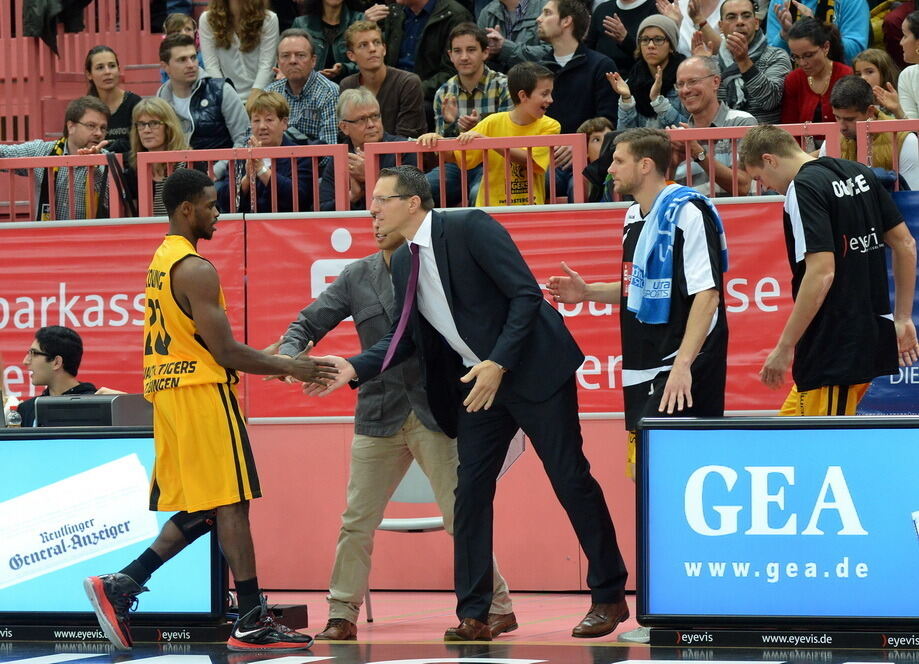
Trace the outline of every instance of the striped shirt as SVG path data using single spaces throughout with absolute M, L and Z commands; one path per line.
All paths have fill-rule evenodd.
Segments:
M 444 99 L 448 96 L 454 96 L 457 101 L 457 118 L 471 113 L 474 108 L 478 111 L 480 121 L 491 114 L 510 110 L 512 106 L 506 75 L 484 67 L 484 73 L 477 86 L 471 91 L 464 90 L 457 75 L 451 77 L 435 92 L 434 109 L 436 132 L 445 137 L 454 137 L 460 134 L 458 123 L 446 124 L 442 112 Z
M 57 168 L 55 187 L 55 220 L 87 219 L 85 191 L 88 171 L 88 167 L 74 167 L 73 180 L 74 202 L 74 215 L 70 214 L 70 178 L 66 167 Z M 0 145 L 0 158 L 31 157 L 43 157 L 51 155 L 57 141 L 45 141 L 39 139 L 16 145 Z M 93 176 L 93 182 L 100 206 L 106 204 L 108 191 L 105 167 L 95 166 Z M 32 170 L 35 178 L 35 200 L 40 201 L 46 168 L 36 168 Z M 16 174 L 26 176 L 25 170 L 17 169 Z M 41 211 L 35 211 L 37 221 L 41 218 Z M 96 217 L 94 211 L 88 218 Z M 65 155 L 68 154 L 65 143 Z
M 294 95 L 288 85 L 287 79 L 276 80 L 266 87 L 266 91 L 280 93 L 286 100 L 290 107 L 289 125 L 313 140 L 320 140 L 328 145 L 338 143 L 338 130 L 336 114 L 336 108 L 339 92 L 339 86 L 314 70 L 310 75 L 299 95 Z

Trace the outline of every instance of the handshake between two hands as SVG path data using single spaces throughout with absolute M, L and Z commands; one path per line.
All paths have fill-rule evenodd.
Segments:
M 313 342 L 309 342 L 304 350 L 294 357 L 279 353 L 280 346 L 283 337 L 263 350 L 274 356 L 290 360 L 292 364 L 290 373 L 267 375 L 263 377 L 263 381 L 278 380 L 291 384 L 302 381 L 304 393 L 311 396 L 326 396 L 351 380 L 356 377 L 356 373 L 350 363 L 342 357 L 334 356 L 311 357 L 309 353 L 313 346 Z

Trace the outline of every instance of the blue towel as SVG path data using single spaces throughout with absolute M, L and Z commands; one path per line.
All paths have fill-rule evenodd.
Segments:
M 728 270 L 727 247 L 723 224 L 717 211 L 708 198 L 690 187 L 673 184 L 667 186 L 658 194 L 637 241 L 633 259 L 632 272 L 627 301 L 627 309 L 636 314 L 639 322 L 651 324 L 666 324 L 669 320 L 673 273 L 673 247 L 678 213 L 682 206 L 692 200 L 702 200 L 708 206 L 719 234 L 723 272 Z

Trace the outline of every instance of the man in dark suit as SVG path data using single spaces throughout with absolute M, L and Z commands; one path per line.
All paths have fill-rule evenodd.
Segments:
M 497 478 L 513 435 L 522 427 L 543 462 L 558 499 L 566 511 L 589 562 L 587 580 L 592 596 L 591 610 L 572 632 L 575 637 L 599 637 L 610 633 L 630 614 L 624 598 L 626 572 L 602 490 L 590 473 L 582 448 L 574 374 L 584 357 L 559 315 L 543 298 L 540 288 L 505 228 L 481 211 L 434 212 L 430 189 L 423 173 L 410 165 L 380 170 L 370 209 L 380 233 L 398 232 L 410 241 L 391 258 L 396 311 L 401 313 L 389 334 L 372 347 L 351 359 L 333 358 L 341 373 L 330 390 L 349 382 L 356 387 L 418 351 L 431 410 L 445 434 L 458 437 L 459 462 L 454 521 L 455 579 L 460 626 L 447 630 L 445 640 L 491 640 L 487 622 L 492 586 L 493 500 Z

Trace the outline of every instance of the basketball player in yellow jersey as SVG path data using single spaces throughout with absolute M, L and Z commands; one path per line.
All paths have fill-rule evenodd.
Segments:
M 227 643 L 230 650 L 299 650 L 309 648 L 313 639 L 276 623 L 268 613 L 258 582 L 248 514 L 250 500 L 261 494 L 244 422 L 236 397 L 237 370 L 259 374 L 291 376 L 303 382 L 327 384 L 337 372 L 329 363 L 302 356 L 293 359 L 252 348 L 233 339 L 216 268 L 196 252 L 198 239 L 211 239 L 218 219 L 214 183 L 200 171 L 178 168 L 164 183 L 163 200 L 170 218 L 170 230 L 151 261 L 146 284 L 147 311 L 144 333 L 144 390 L 154 409 L 155 464 L 151 484 L 151 510 L 179 511 L 167 522 L 152 545 L 120 572 L 87 578 L 83 584 L 105 634 L 118 650 L 132 647 L 128 615 L 145 582 L 166 561 L 216 524 L 218 540 L 236 582 L 240 616 Z

